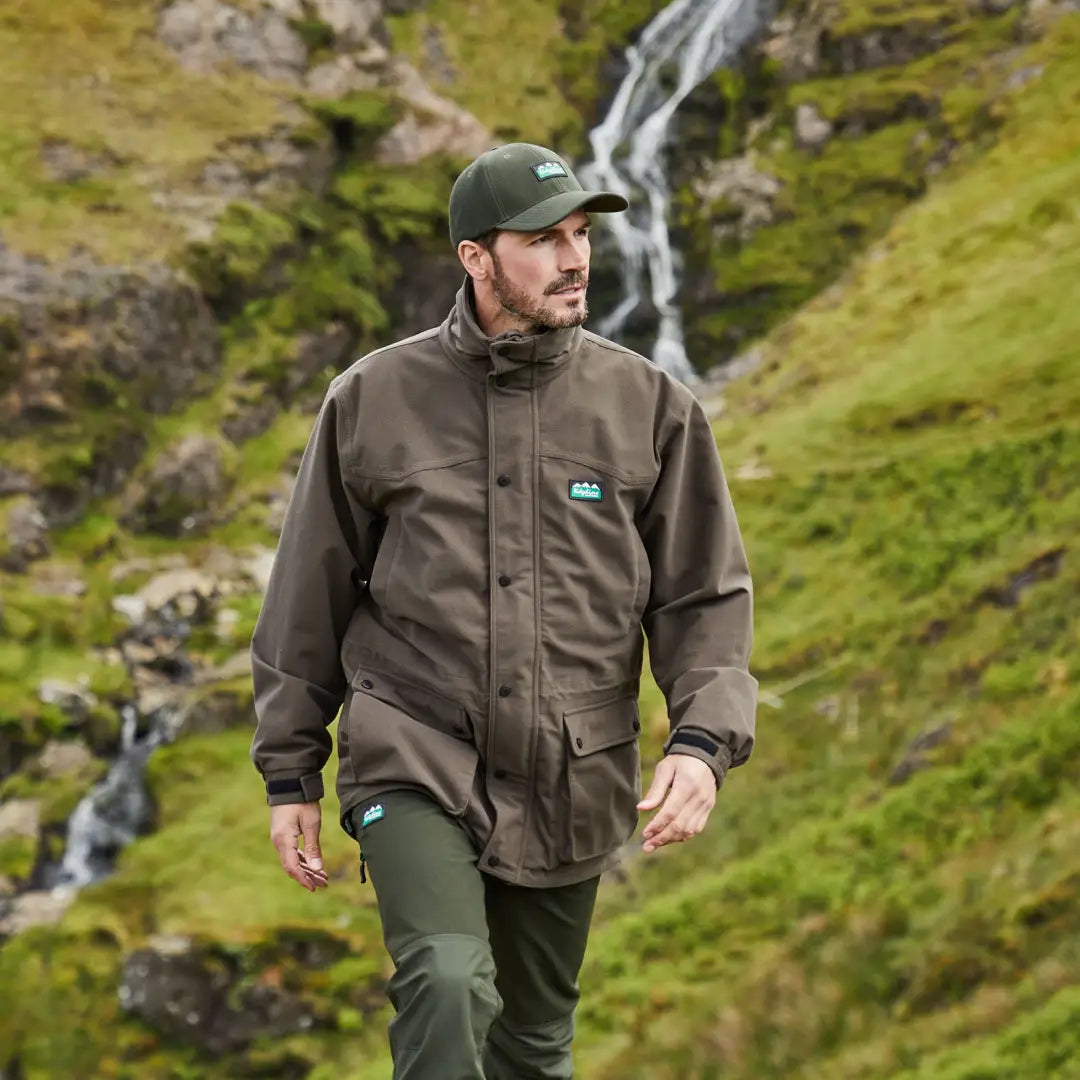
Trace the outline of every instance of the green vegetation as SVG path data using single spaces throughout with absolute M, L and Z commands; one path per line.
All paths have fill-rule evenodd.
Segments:
M 755 168 L 781 184 L 772 206 L 774 221 L 743 238 L 726 226 L 738 221 L 741 211 L 722 196 L 707 206 L 689 184 L 675 200 L 691 281 L 704 276 L 715 288 L 695 290 L 706 299 L 687 302 L 690 352 L 706 366 L 718 363 L 779 323 L 842 274 L 853 256 L 883 236 L 897 212 L 925 192 L 928 179 L 948 162 L 955 166 L 985 152 L 1011 108 L 1013 75 L 1038 61 L 1017 49 L 1021 7 L 991 17 L 970 6 L 945 0 L 925 7 L 922 18 L 908 6 L 852 2 L 829 24 L 831 45 L 824 47 L 821 75 L 786 86 L 774 61 L 762 61 L 741 78 L 721 71 L 712 79 L 723 121 L 715 135 L 717 156 L 735 153 L 749 133 L 748 152 Z M 912 37 L 909 61 L 844 74 L 831 63 L 844 41 L 877 40 L 894 20 Z M 813 106 L 832 126 L 832 135 L 819 149 L 801 147 L 795 137 L 795 112 L 799 106 Z M 1065 58 L 1074 44 L 1066 33 L 1047 53 Z M 949 24 L 941 48 L 933 49 L 934 27 Z
M 792 87 L 755 141 L 757 166 L 782 178 L 784 219 L 714 257 L 721 279 L 738 285 L 731 316 L 702 315 L 702 333 L 718 341 L 760 304 L 756 329 L 771 328 L 757 372 L 727 389 L 716 429 L 755 571 L 758 617 L 755 669 L 762 682 L 759 746 L 750 764 L 729 777 L 708 832 L 684 847 L 628 860 L 625 879 L 605 883 L 582 982 L 578 1070 L 590 1080 L 817 1080 L 1071 1080 L 1080 1067 L 1080 631 L 1075 616 L 1080 526 L 1080 312 L 1072 292 L 1080 274 L 1080 131 L 1061 120 L 1080 111 L 1080 16 L 1063 16 L 1046 38 L 994 63 L 978 59 L 1011 43 L 1017 16 L 977 17 L 951 4 L 908 10 L 904 21 L 949 22 L 946 48 L 909 64 Z M 266 812 L 244 725 L 185 737 L 152 756 L 147 773 L 157 828 L 123 852 L 114 876 L 83 891 L 58 927 L 27 930 L 0 948 L 0 1062 L 28 1079 L 215 1080 L 260 1076 L 383 1080 L 387 1073 L 382 986 L 388 973 L 370 888 L 358 882 L 355 845 L 337 828 L 333 793 L 323 803 L 329 891 L 312 897 L 283 878 L 266 836 Z M 347 132 L 385 124 L 387 103 L 361 96 L 318 113 L 344 154 L 326 198 L 285 205 L 236 205 L 189 263 L 224 320 L 222 376 L 210 392 L 168 416 L 133 423 L 149 454 L 186 433 L 214 431 L 245 408 L 273 399 L 270 426 L 235 448 L 235 485 L 223 524 L 197 540 L 135 537 L 118 525 L 119 499 L 101 499 L 82 520 L 51 537 L 56 559 L 88 580 L 83 596 L 50 595 L 36 575 L 3 579 L 0 739 L 34 749 L 73 732 L 67 717 L 36 699 L 39 680 L 89 674 L 103 741 L 115 736 L 115 704 L 132 691 L 121 666 L 93 655 L 123 628 L 111 597 L 142 585 L 144 570 L 109 580 L 121 559 L 180 552 L 196 565 L 213 544 L 272 543 L 266 503 L 308 436 L 311 406 L 333 366 L 294 373 L 300 344 L 342 322 L 359 350 L 390 331 L 385 305 L 403 252 L 443 243 L 443 209 L 455 162 L 389 170 L 373 166 Z M 394 23 L 395 42 L 417 57 L 437 34 L 460 79 L 446 88 L 486 120 L 513 115 L 515 136 L 569 138 L 586 124 L 566 103 L 591 99 L 600 57 L 655 5 L 587 3 L 558 44 L 551 8 L 528 3 L 512 21 L 490 0 L 477 0 L 467 21 L 438 0 Z M 186 937 L 209 967 L 233 972 L 230 1002 L 253 987 L 284 989 L 311 1008 L 315 1028 L 214 1054 L 155 1031 L 124 1013 L 118 995 L 125 956 L 158 935 Z M 30 767 L 0 784 L 0 798 L 38 799 L 52 856 L 59 825 L 101 764 L 55 781 Z M 74 23 L 92 28 L 73 55 L 112 54 L 122 28 L 148 26 L 148 8 L 70 0 Z M 218 661 L 247 642 L 258 598 L 232 595 L 233 627 L 195 626 L 192 651 Z M 800 101 L 813 102 L 836 128 L 817 155 L 792 146 L 789 115 Z M 849 2 L 838 25 L 848 35 L 895 21 L 900 8 Z M 658 689 L 647 681 L 642 698 L 646 754 L 655 758 L 667 726 Z M 77 212 L 57 195 L 52 219 L 34 203 L 1 226 L 13 238 Z M 716 79 L 745 124 L 762 85 L 752 73 Z M 104 108 L 121 133 L 126 105 L 95 90 L 73 108 L 88 133 Z M 0 40 L 59 20 L 25 6 L 0 18 Z M 248 705 L 244 679 L 206 688 L 239 721 Z M 563 83 L 539 83 L 521 58 L 544 53 L 561 56 Z M 37 847 L 5 840 L 0 873 L 25 875 Z M 20 442 L 34 468 L 73 466 L 52 444 Z M 957 140 L 949 170 L 926 181 L 924 167 L 946 138 Z M 153 231 L 138 209 L 114 251 Z M 84 418 L 94 438 L 116 438 L 116 416 Z M 499 56 L 477 59 L 491 27 L 500 27 Z M 1027 66 L 1040 74 L 1005 93 L 1008 72 Z M 32 186 L 16 156 L 0 165 Z

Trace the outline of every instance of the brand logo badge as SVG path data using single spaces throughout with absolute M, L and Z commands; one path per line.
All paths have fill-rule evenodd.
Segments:
M 567 177 L 567 172 L 563 165 L 558 162 L 545 162 L 531 166 L 532 170 L 539 181 L 543 181 L 557 177 Z
M 374 822 L 384 817 L 384 809 L 381 804 L 375 804 L 367 809 L 363 814 L 362 823 L 363 828 Z
M 569 498 L 572 500 L 598 502 L 604 499 L 603 481 L 571 481 L 569 487 Z

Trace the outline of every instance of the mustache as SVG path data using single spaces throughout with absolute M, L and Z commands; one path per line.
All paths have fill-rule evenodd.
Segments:
M 579 286 L 586 287 L 588 282 L 587 275 L 579 271 L 567 273 L 548 286 L 545 290 L 545 295 L 550 295 L 568 288 Z

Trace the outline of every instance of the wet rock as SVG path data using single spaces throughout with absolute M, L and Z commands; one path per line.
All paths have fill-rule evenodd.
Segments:
M 393 69 L 393 86 L 406 109 L 406 115 L 376 144 L 375 159 L 380 163 L 393 165 L 414 164 L 434 153 L 441 153 L 468 158 L 481 153 L 492 145 L 492 137 L 485 127 L 470 113 L 448 99 L 436 94 L 410 64 L 397 60 Z
M 48 522 L 37 501 L 32 498 L 23 496 L 13 501 L 6 512 L 6 551 L 0 547 L 0 568 L 19 573 L 25 572 L 30 562 L 49 556 Z
M 804 102 L 798 105 L 795 112 L 794 131 L 796 144 L 802 149 L 818 149 L 827 143 L 832 136 L 833 126 L 812 103 Z
M 274 986 L 257 984 L 240 987 L 234 969 L 219 957 L 173 946 L 167 952 L 152 948 L 136 950 L 125 959 L 118 993 L 122 1007 L 159 1032 L 192 1044 L 209 1053 L 217 1054 L 240 1050 L 258 1036 L 279 1036 L 310 1029 L 316 1020 L 312 1009 L 292 995 Z
M 134 483 L 127 495 L 124 523 L 137 532 L 154 532 L 169 536 L 189 535 L 200 531 L 217 518 L 230 481 L 219 440 L 203 435 L 190 435 L 161 451 L 150 466 L 146 475 Z
M 232 63 L 272 80 L 299 82 L 307 63 L 307 50 L 301 37 L 281 12 L 271 7 L 263 7 L 249 13 L 215 0 L 178 0 L 163 9 L 158 16 L 157 33 L 162 43 L 177 54 L 181 66 L 193 71 L 207 73 L 226 63 Z
M 56 706 L 75 724 L 80 724 L 86 721 L 97 702 L 97 698 L 83 686 L 54 679 L 46 679 L 41 681 L 38 688 L 38 696 L 43 703 Z

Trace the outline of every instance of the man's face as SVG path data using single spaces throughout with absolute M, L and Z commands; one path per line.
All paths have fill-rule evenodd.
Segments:
M 553 227 L 539 233 L 500 232 L 489 250 L 493 264 L 492 291 L 496 300 L 505 311 L 532 324 L 536 329 L 573 327 L 584 322 L 588 313 L 586 294 L 590 258 L 589 221 L 585 211 L 577 211 Z

